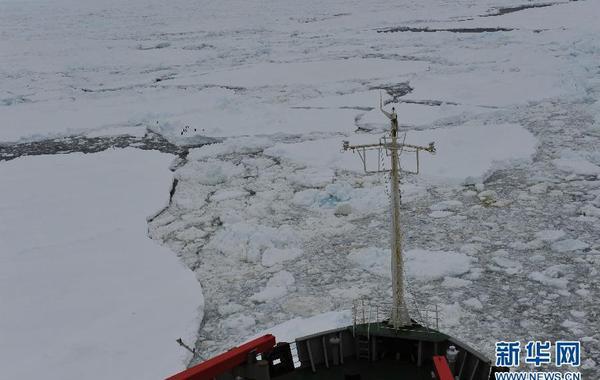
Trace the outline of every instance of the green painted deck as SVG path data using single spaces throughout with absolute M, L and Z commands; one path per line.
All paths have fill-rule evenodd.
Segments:
M 344 380 L 345 374 L 361 374 L 361 380 L 431 380 L 430 370 L 425 367 L 418 367 L 413 363 L 398 362 L 391 360 L 381 360 L 374 363 L 366 361 L 358 361 L 354 360 L 350 362 L 346 361 L 343 366 L 327 368 L 318 368 L 317 372 L 313 373 L 310 368 L 299 370 L 277 377 L 276 380 L 303 380 L 307 379 L 320 380 Z

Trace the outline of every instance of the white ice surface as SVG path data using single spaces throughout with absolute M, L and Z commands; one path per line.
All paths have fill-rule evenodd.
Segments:
M 308 62 L 268 63 L 257 64 L 233 69 L 214 71 L 201 77 L 203 81 L 213 84 L 250 87 L 299 84 L 308 85 L 321 85 L 328 82 L 349 81 L 358 81 L 368 79 L 395 77 L 425 70 L 426 66 L 425 62 L 395 61 L 380 59 L 359 59 L 353 58 L 341 60 L 325 60 Z
M 474 106 L 458 105 L 445 103 L 438 106 L 434 106 L 423 104 L 403 103 L 393 105 L 398 116 L 399 121 L 401 125 L 420 126 L 426 126 L 441 119 L 456 117 L 467 112 L 473 113 L 484 112 L 483 108 Z M 371 129 L 375 127 L 384 128 L 390 128 L 385 118 L 383 118 L 380 110 L 377 107 L 360 118 L 359 125 L 365 129 Z M 373 103 L 378 99 L 374 95 L 364 103 L 368 104 Z M 371 104 L 376 107 L 376 104 Z
M 561 240 L 554 242 L 551 246 L 552 249 L 558 252 L 563 253 L 580 250 L 588 248 L 589 244 L 577 239 L 564 239 L 566 240 Z
M 252 262 L 261 262 L 261 251 L 269 248 L 286 247 L 298 240 L 298 234 L 294 229 L 287 225 L 283 225 L 276 228 L 257 224 L 245 221 L 237 221 L 230 224 L 226 224 L 224 229 L 215 234 L 211 239 L 208 245 L 209 248 L 214 248 L 224 255 L 232 257 L 236 257 L 242 260 Z
M 166 202 L 172 177 L 168 168 L 174 156 L 160 153 L 126 149 L 98 153 L 28 157 L 0 163 L 0 298 L 3 302 L 0 317 L 0 360 L 3 378 L 10 379 L 43 377 L 47 379 L 159 379 L 185 368 L 189 355 L 174 341 L 180 337 L 189 344 L 194 344 L 197 328 L 203 313 L 203 295 L 194 274 L 182 264 L 174 253 L 147 238 L 147 218 Z
M 426 281 L 442 279 L 447 276 L 458 276 L 469 272 L 473 259 L 463 253 L 447 251 L 434 251 L 422 249 L 413 249 L 405 251 L 406 273 L 409 278 L 419 281 Z M 355 263 L 360 267 L 374 274 L 381 276 L 390 277 L 391 273 L 390 250 L 373 247 L 368 247 L 354 250 L 348 255 L 349 260 Z
M 303 254 L 302 250 L 295 248 L 282 249 L 276 248 L 267 248 L 262 254 L 262 265 L 268 267 L 291 260 L 295 259 L 299 257 Z
M 433 156 L 426 153 L 420 153 L 420 177 L 436 181 L 459 183 L 468 178 L 472 181 L 483 178 L 493 170 L 515 163 L 527 162 L 535 152 L 537 141 L 533 135 L 521 126 L 513 124 L 494 125 L 466 125 L 450 128 L 444 128 L 422 131 L 409 131 L 406 135 L 406 142 L 411 144 L 426 145 L 430 142 L 436 142 L 437 153 Z M 362 170 L 362 166 L 357 156 L 336 148 L 344 138 L 331 138 L 327 139 L 288 144 L 278 144 L 265 150 L 265 154 L 286 159 L 312 167 L 332 168 L 356 171 Z M 349 137 L 350 144 L 360 144 L 378 142 L 378 135 L 359 135 Z M 407 152 L 400 164 L 410 170 L 415 168 L 414 156 Z M 369 170 L 377 169 L 377 151 L 367 157 Z
M 575 174 L 584 175 L 596 175 L 600 174 L 600 166 L 594 164 L 587 159 L 576 152 L 570 150 L 566 150 L 561 153 L 561 157 L 552 161 L 555 166 L 559 169 L 563 171 Z
M 464 73 L 455 73 L 439 75 L 431 75 L 417 79 L 412 84 L 417 88 L 414 92 L 406 96 L 407 99 L 435 99 L 450 102 L 454 102 L 470 106 L 505 106 L 562 95 L 566 92 L 561 86 L 561 82 L 555 79 L 549 80 L 549 74 L 540 70 L 536 71 L 536 75 L 525 74 L 518 72 L 499 72 L 495 70 L 483 71 L 478 70 Z
M 564 235 L 565 237 L 565 232 L 561 230 L 543 230 L 536 233 L 536 237 L 541 240 L 543 241 L 552 242 L 562 238 Z
M 267 334 L 271 334 L 275 336 L 277 341 L 284 342 L 293 342 L 297 338 L 350 325 L 352 322 L 352 315 L 348 309 L 343 311 L 333 311 L 304 318 L 298 317 L 274 326 L 263 331 L 252 337 L 258 337 Z
M 269 279 L 265 288 L 259 292 L 250 297 L 251 300 L 258 302 L 264 302 L 282 297 L 283 296 L 288 293 L 290 287 L 295 283 L 295 279 L 291 273 L 287 271 L 281 271 L 276 273 Z
M 156 0 L 89 2 L 32 0 L 27 2 L 4 0 L 0 12 L 0 50 L 5 64 L 0 91 L 0 141 L 37 140 L 52 136 L 82 133 L 98 136 L 126 133 L 138 136 L 150 127 L 177 141 L 184 142 L 179 132 L 187 124 L 196 129 L 193 134 L 208 136 L 234 136 L 256 134 L 323 132 L 348 132 L 358 126 L 382 125 L 376 110 L 366 111 L 360 109 L 376 106 L 378 86 L 408 82 L 413 90 L 402 100 L 447 102 L 438 107 L 425 104 L 396 104 L 402 124 L 424 126 L 448 117 L 479 113 L 521 103 L 574 94 L 586 84 L 584 69 L 569 65 L 569 56 L 559 54 L 575 35 L 585 37 L 598 31 L 593 1 L 521 11 L 499 17 L 476 17 L 499 5 L 493 1 L 441 5 L 434 1 L 406 4 L 339 2 L 299 5 L 292 2 L 269 4 L 269 17 L 252 1 L 229 6 L 210 3 L 199 7 L 193 2 L 180 0 L 170 5 Z M 405 22 L 413 26 L 448 28 L 501 26 L 516 29 L 511 33 L 467 35 L 457 41 L 451 33 L 409 33 L 409 40 L 400 33 L 376 33 L 377 29 Z M 585 53 L 597 48 L 585 42 L 578 43 Z M 444 11 L 431 13 L 431 7 Z

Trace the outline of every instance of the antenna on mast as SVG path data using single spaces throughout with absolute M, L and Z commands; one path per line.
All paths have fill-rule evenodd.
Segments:
M 426 146 L 398 143 L 398 125 L 397 116 L 393 107 L 391 114 L 383 109 L 382 95 L 380 91 L 380 109 L 391 121 L 390 135 L 380 138 L 380 143 L 356 145 L 352 145 L 347 141 L 343 141 L 342 147 L 344 151 L 357 152 L 363 164 L 365 173 L 375 173 L 390 172 L 391 182 L 390 186 L 391 194 L 392 228 L 391 251 L 391 261 L 393 302 L 390 323 L 396 328 L 412 324 L 408 311 L 404 295 L 404 278 L 402 250 L 402 232 L 400 224 L 400 192 L 399 185 L 401 169 L 399 159 L 399 154 L 414 152 L 416 157 L 416 167 L 414 171 L 402 170 L 407 173 L 419 174 L 419 152 L 424 151 L 434 154 L 436 150 L 433 142 Z M 367 154 L 368 150 L 378 150 L 378 163 L 377 170 L 367 170 Z M 381 164 L 383 152 L 391 158 L 391 169 L 385 170 Z

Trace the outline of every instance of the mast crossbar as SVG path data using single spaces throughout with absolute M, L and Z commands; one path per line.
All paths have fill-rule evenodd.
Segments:
M 418 151 L 422 150 L 431 153 L 435 153 L 436 151 L 434 143 L 431 143 L 427 146 L 423 146 L 401 143 L 397 143 L 395 148 L 391 142 L 382 142 L 371 144 L 366 144 L 350 145 L 348 141 L 343 141 L 343 151 L 351 150 L 353 152 L 360 149 L 365 150 L 370 150 L 380 148 L 384 148 L 390 150 L 403 150 L 409 152 Z M 406 148 L 412 149 L 414 150 L 406 150 Z
M 404 168 L 399 168 L 404 172 L 410 174 L 419 174 L 419 166 L 420 162 L 419 157 L 419 152 L 424 151 L 435 154 L 436 150 L 434 143 L 431 143 L 427 146 L 422 146 L 402 143 L 398 143 L 394 146 L 393 142 L 387 142 L 385 136 L 379 143 L 369 144 L 350 145 L 348 141 L 343 141 L 343 151 L 352 151 L 353 153 L 357 153 L 363 165 L 364 172 L 368 174 L 391 172 L 391 169 L 384 169 L 382 166 L 381 156 L 382 150 L 386 150 L 386 156 L 390 156 L 391 151 L 402 153 L 415 153 L 416 163 L 416 170 L 407 170 Z M 369 170 L 367 167 L 367 151 L 371 150 L 378 150 L 377 170 Z

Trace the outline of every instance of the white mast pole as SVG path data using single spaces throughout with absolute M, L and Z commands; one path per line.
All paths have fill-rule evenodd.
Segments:
M 400 218 L 399 158 L 397 138 L 398 126 L 397 118 L 394 112 L 391 122 L 392 127 L 391 132 L 391 158 L 392 162 L 390 175 L 391 179 L 391 200 L 392 222 L 391 257 L 393 303 L 391 319 L 392 325 L 397 328 L 411 324 L 406 305 L 404 294 L 404 277 L 402 247 L 402 234 Z

